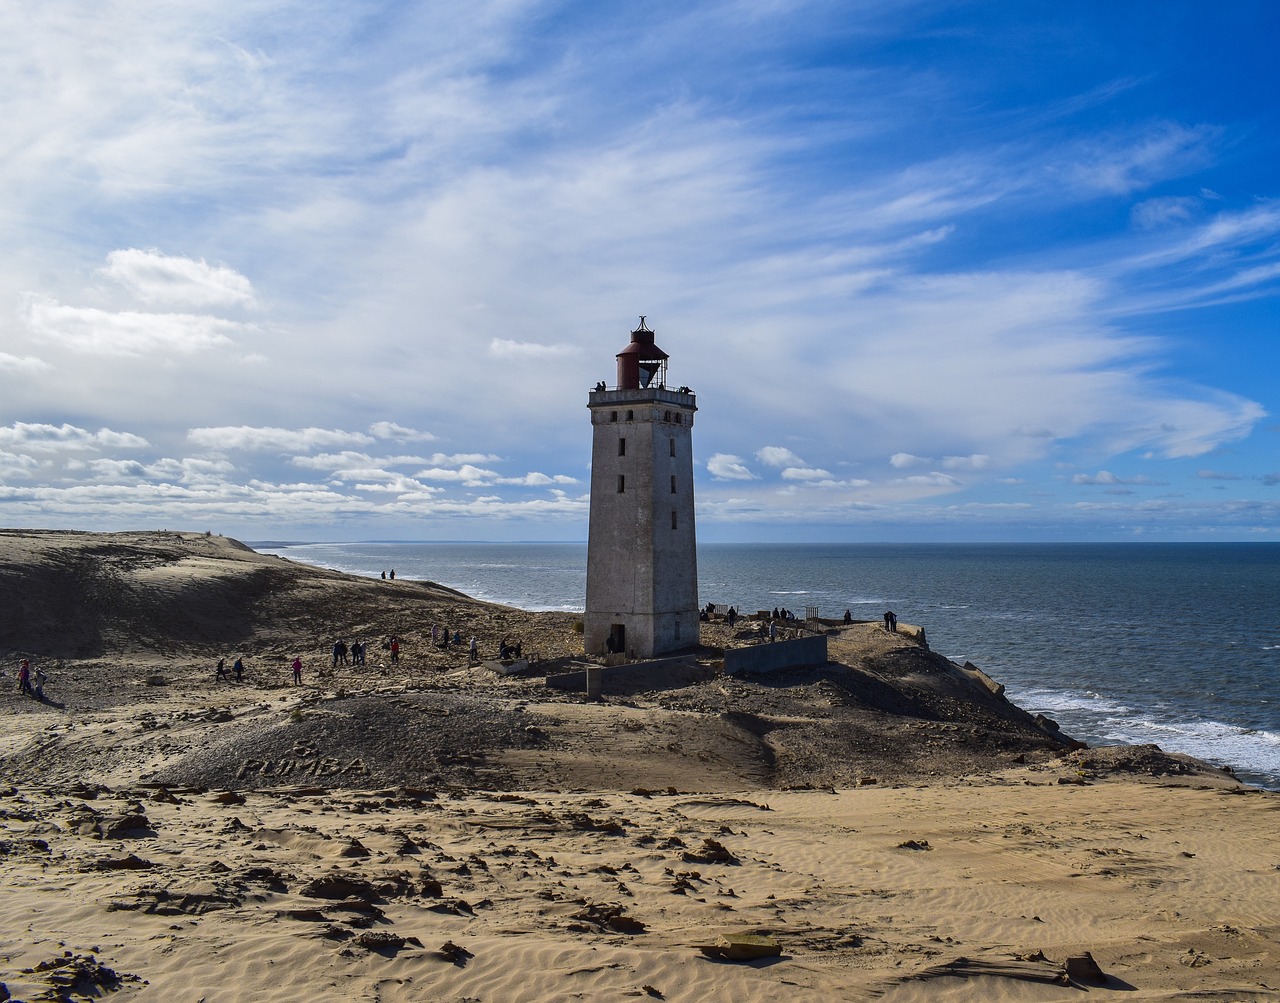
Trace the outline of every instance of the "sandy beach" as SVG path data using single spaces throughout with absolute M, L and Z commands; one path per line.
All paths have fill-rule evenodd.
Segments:
M 225 538 L 176 533 L 82 534 L 0 530 L 0 646 L 11 669 L 0 718 L 0 999 L 331 1000 L 1059 1000 L 1093 998 L 1236 1001 L 1280 999 L 1280 795 L 1245 787 L 1220 770 L 1154 749 L 1079 749 L 916 643 L 866 624 L 832 627 L 829 665 L 754 679 L 714 675 L 606 696 L 602 703 L 546 686 L 546 676 L 582 662 L 575 617 L 491 607 L 431 583 L 358 579 L 256 554 Z M 532 664 L 510 677 L 430 644 L 432 623 L 477 636 L 488 658 L 503 638 L 520 641 Z M 18 694 L 14 668 L 24 656 L 49 673 L 45 704 Z M 723 622 L 710 623 L 693 665 L 714 666 L 718 649 L 744 640 Z M 337 638 L 370 642 L 366 666 L 331 664 Z M 214 664 L 244 658 L 243 682 L 218 681 Z M 395 664 L 381 644 L 393 635 L 403 643 Z M 304 660 L 303 685 L 292 685 L 290 662 Z

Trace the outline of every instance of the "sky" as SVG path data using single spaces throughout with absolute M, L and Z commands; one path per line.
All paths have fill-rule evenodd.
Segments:
M 671 358 L 668 383 L 692 387 L 699 409 L 693 431 L 698 530 L 702 541 L 1280 541 L 1280 112 L 1274 54 L 1280 3 L 795 0 L 584 2 L 469 0 L 468 4 L 310 0 L 10 0 L 0 11 L 0 526 L 86 530 L 183 529 L 253 540 L 586 540 L 590 474 L 589 390 L 607 380 L 642 314 Z

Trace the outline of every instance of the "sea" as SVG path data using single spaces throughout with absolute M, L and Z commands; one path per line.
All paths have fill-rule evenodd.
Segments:
M 889 609 L 903 622 L 924 626 L 931 649 L 961 663 L 969 661 L 1006 686 L 1006 695 L 1022 708 L 1054 718 L 1065 732 L 1090 744 L 1153 744 L 1231 768 L 1246 783 L 1280 791 L 1280 543 L 1127 543 L 1117 544 L 701 544 L 697 553 L 700 603 L 732 604 L 744 612 L 785 607 L 800 616 L 815 607 L 819 616 L 877 620 Z M 531 610 L 582 611 L 585 597 L 586 545 L 568 543 L 394 543 L 260 543 L 254 548 L 302 562 L 370 577 L 394 569 L 398 578 L 431 580 L 478 598 Z

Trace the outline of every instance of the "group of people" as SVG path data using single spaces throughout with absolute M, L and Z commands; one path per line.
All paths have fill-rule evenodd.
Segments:
M 44 703 L 44 684 L 49 680 L 42 668 L 37 667 L 33 672 L 29 659 L 23 658 L 20 663 L 18 672 L 19 688 L 20 694 L 27 695 Z
M 339 665 L 366 666 L 367 643 L 359 641 L 348 644 L 341 639 L 333 643 L 331 650 L 331 665 L 335 668 Z M 451 631 L 438 623 L 431 626 L 432 644 L 440 650 L 447 651 L 451 648 L 461 647 L 464 643 L 461 631 Z M 402 641 L 394 635 L 382 641 L 381 648 L 388 652 L 391 664 L 399 664 Z M 512 643 L 504 639 L 500 648 L 500 658 L 521 657 L 522 646 L 520 642 Z M 303 664 L 300 657 L 295 657 L 291 665 L 294 685 L 301 685 Z M 471 636 L 469 646 L 469 656 L 472 663 L 479 661 L 479 645 L 477 637 Z M 217 664 L 217 681 L 229 678 L 224 659 L 220 659 Z M 242 680 L 243 664 L 241 659 L 237 658 L 232 669 L 237 681 Z
M 699 619 L 703 622 L 709 622 L 716 609 L 716 603 L 708 603 L 706 607 L 700 613 Z M 739 616 L 735 607 L 730 606 L 726 613 L 726 620 L 731 629 L 735 624 Z
M 382 580 L 387 580 L 389 579 L 394 581 L 396 577 L 396 573 L 394 569 L 391 569 L 389 572 L 385 571 L 381 572 L 381 576 Z
M 335 668 L 338 664 L 346 665 L 361 666 L 365 665 L 366 651 L 366 643 L 358 641 L 352 642 L 349 647 L 344 640 L 339 640 L 332 646 L 332 664 Z
M 220 658 L 217 663 L 216 668 L 216 681 L 220 683 L 225 680 L 229 681 L 233 675 L 236 682 L 243 682 L 244 665 L 241 657 L 237 657 L 234 661 L 231 670 L 227 670 L 225 658 Z
M 453 647 L 462 647 L 462 631 L 454 631 L 453 636 L 449 635 L 449 628 L 434 622 L 431 626 L 431 644 L 435 645 L 441 651 L 447 651 Z M 467 665 L 474 664 L 480 660 L 480 641 L 472 634 L 470 644 L 467 644 Z M 520 651 L 520 644 L 512 648 L 504 637 L 500 651 L 499 658 L 510 658 L 509 651 Z M 517 653 L 516 658 L 521 658 Z
M 767 615 L 769 620 L 762 620 L 754 632 L 762 639 L 776 640 L 777 635 L 777 624 L 780 620 L 784 625 L 797 620 L 796 614 L 785 608 L 775 608 Z M 896 613 L 887 610 L 883 615 L 884 630 L 897 634 L 898 624 Z M 700 621 L 709 621 L 716 608 L 715 603 L 709 603 L 699 613 Z M 730 628 L 734 626 L 739 616 L 735 607 L 730 606 L 725 617 Z M 843 624 L 853 624 L 853 615 L 851 609 L 845 609 L 843 616 Z
M 434 646 L 443 651 L 447 651 L 452 647 L 459 647 L 463 642 L 461 632 L 456 630 L 451 634 L 448 627 L 433 623 L 431 628 L 432 642 Z

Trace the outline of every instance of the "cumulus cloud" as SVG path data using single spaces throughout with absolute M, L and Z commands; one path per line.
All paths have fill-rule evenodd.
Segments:
M 192 444 L 201 448 L 220 451 L 231 450 L 284 453 L 305 453 L 317 448 L 352 445 L 358 446 L 367 445 L 373 441 L 372 437 L 363 433 L 317 428 L 288 429 L 271 427 L 223 426 L 190 429 L 187 438 Z
M 381 421 L 370 426 L 369 433 L 376 439 L 398 441 L 396 442 L 433 441 L 438 438 L 432 433 L 405 427 L 391 421 Z
M 26 315 L 27 326 L 35 337 L 80 353 L 103 356 L 193 355 L 231 346 L 254 330 L 251 326 L 207 315 L 170 313 L 112 312 L 96 308 L 71 306 L 44 299 L 31 299 Z
M 720 480 L 753 480 L 757 477 L 745 464 L 740 457 L 731 454 L 715 453 L 707 460 L 706 467 L 713 478 Z
M 756 451 L 757 459 L 769 466 L 778 468 L 789 467 L 804 467 L 808 464 L 788 448 L 775 446 L 765 446 Z
M 251 307 L 256 305 L 252 285 L 246 277 L 225 265 L 209 265 L 204 261 L 178 256 L 168 256 L 156 250 L 143 250 L 130 248 L 113 251 L 107 255 L 107 263 L 99 272 L 125 287 L 143 303 L 207 308 L 232 306 Z
M 129 433 L 116 432 L 106 427 L 94 432 L 66 423 L 55 425 L 39 423 L 15 422 L 9 427 L 0 426 L 0 447 L 33 451 L 53 452 L 70 450 L 135 449 L 147 448 L 150 444 L 145 438 Z
M 30 477 L 40 466 L 40 462 L 34 457 L 27 454 L 15 453 L 0 449 L 0 484 L 12 476 L 23 477 Z
M 413 476 L 423 480 L 445 482 L 455 482 L 463 484 L 469 487 L 490 484 L 496 481 L 500 475 L 491 469 L 479 468 L 467 462 L 456 468 L 433 467 L 417 471 Z
M 555 484 L 562 485 L 578 484 L 577 479 L 566 475 L 549 476 L 535 471 L 520 477 L 501 477 L 496 479 L 494 483 L 508 485 L 515 485 L 531 487 L 543 487 Z
M 785 480 L 804 481 L 815 481 L 828 480 L 832 478 L 831 472 L 820 468 L 799 467 L 787 467 L 782 470 L 780 477 Z
M 890 465 L 897 469 L 906 469 L 915 466 L 925 465 L 931 462 L 930 458 L 918 456 L 909 453 L 899 452 L 890 456 L 889 461 Z

